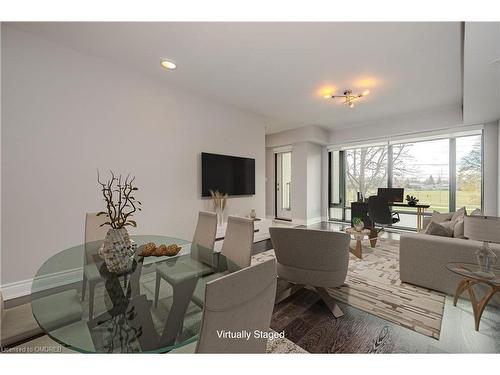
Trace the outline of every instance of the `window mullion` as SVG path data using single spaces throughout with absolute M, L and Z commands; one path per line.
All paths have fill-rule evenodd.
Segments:
M 449 212 L 454 212 L 456 209 L 456 188 L 457 184 L 456 179 L 456 138 L 450 138 L 449 141 Z

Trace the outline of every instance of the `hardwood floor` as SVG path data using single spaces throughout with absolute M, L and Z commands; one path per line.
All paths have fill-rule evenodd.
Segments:
M 474 332 L 473 316 L 466 314 L 471 304 L 466 300 L 461 300 L 457 308 L 453 307 L 451 298 L 447 298 L 440 340 L 436 340 L 380 318 L 345 304 L 339 303 L 345 315 L 338 319 L 334 318 L 324 303 L 314 291 L 303 289 L 274 307 L 271 328 L 278 332 L 285 331 L 285 337 L 311 353 L 466 353 L 470 352 L 483 353 L 500 353 L 500 311 L 495 308 L 488 308 L 488 313 L 480 332 Z

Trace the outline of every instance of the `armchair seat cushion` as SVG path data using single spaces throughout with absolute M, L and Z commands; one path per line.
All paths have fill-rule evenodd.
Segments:
M 329 287 L 342 285 L 344 283 L 347 273 L 347 267 L 343 267 L 336 270 L 315 270 L 293 267 L 277 263 L 277 272 L 280 278 L 292 282 L 292 283 L 308 285 L 319 287 Z

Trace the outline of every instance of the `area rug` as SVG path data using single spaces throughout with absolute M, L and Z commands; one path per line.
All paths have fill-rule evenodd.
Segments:
M 363 260 L 350 254 L 349 266 L 345 284 L 338 288 L 329 288 L 329 293 L 338 300 L 354 307 L 432 338 L 439 339 L 444 308 L 445 298 L 444 294 L 401 282 L 399 278 L 399 241 L 380 239 L 374 249 L 369 246 L 363 246 Z M 259 262 L 274 257 L 274 250 L 269 250 L 253 256 L 253 262 Z

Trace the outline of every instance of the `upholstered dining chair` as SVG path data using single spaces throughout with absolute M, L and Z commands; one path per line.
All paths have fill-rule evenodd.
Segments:
M 104 241 L 106 234 L 109 229 L 109 226 L 100 226 L 106 222 L 106 216 L 97 216 L 97 213 L 86 213 L 85 228 L 84 266 L 84 272 L 82 286 L 82 302 L 85 298 L 87 282 L 89 286 L 89 318 L 93 319 L 94 299 L 94 291 L 97 284 L 103 280 L 95 263 L 94 257 L 98 252 L 99 248 Z
M 224 257 L 220 259 L 219 272 L 213 273 L 199 279 L 193 292 L 192 301 L 199 306 L 202 307 L 204 303 L 205 289 L 207 283 L 231 272 L 250 266 L 254 239 L 254 220 L 236 216 L 229 216 L 224 240 L 222 246 L 221 253 Z
M 340 232 L 293 228 L 269 227 L 272 242 L 277 262 L 277 273 L 279 279 L 291 283 L 292 287 L 284 290 L 282 295 L 277 297 L 277 303 L 290 295 L 289 290 L 296 290 L 306 285 L 313 287 L 320 296 L 336 318 L 344 315 L 334 299 L 328 294 L 327 289 L 341 286 L 345 280 L 348 268 L 350 236 L 346 233 Z
M 184 257 L 181 261 L 186 267 L 186 269 L 192 268 L 203 274 L 212 272 L 213 258 L 213 250 L 215 241 L 217 226 L 217 215 L 212 212 L 205 212 L 201 211 L 198 215 L 198 219 L 197 224 L 191 245 L 190 257 Z M 154 304 L 157 306 L 160 288 L 160 282 L 163 279 L 172 284 L 176 283 L 175 275 L 169 273 L 168 261 L 163 264 L 158 264 L 156 268 L 156 279 Z M 171 261 L 178 261 L 175 258 Z M 204 273 L 203 268 L 206 268 Z
M 267 333 L 270 329 L 271 318 L 275 299 L 277 278 L 276 273 L 276 259 L 270 259 L 264 262 L 257 264 L 218 278 L 207 283 L 205 293 L 202 322 L 198 341 L 173 351 L 173 353 L 266 353 L 267 338 L 254 335 L 254 331 Z M 219 337 L 218 332 L 243 332 L 248 332 L 249 338 L 235 338 Z

